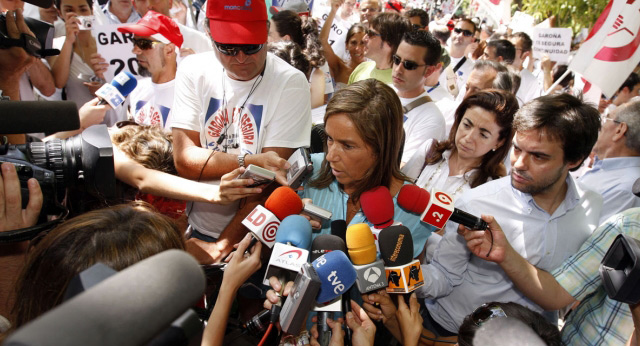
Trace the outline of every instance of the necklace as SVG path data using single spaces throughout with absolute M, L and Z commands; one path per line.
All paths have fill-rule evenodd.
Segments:
M 260 74 L 253 83 L 247 96 L 239 109 L 239 118 L 241 117 L 245 106 L 248 100 L 255 91 L 260 84 L 263 78 L 265 67 Z M 234 144 L 230 145 L 227 140 L 223 146 L 223 151 L 226 153 L 229 147 L 238 148 L 240 144 L 238 144 L 240 135 L 239 132 L 239 126 L 236 126 L 235 131 L 235 135 Z M 227 132 L 232 123 L 236 122 L 235 121 L 232 113 L 232 121 L 225 125 L 224 131 L 217 140 L 217 144 L 220 145 L 228 136 Z M 227 107 L 226 90 L 225 80 L 226 78 L 226 72 L 224 68 L 223 69 L 222 85 L 223 89 L 223 111 L 226 111 Z
M 441 159 L 437 167 L 436 166 L 436 171 L 432 174 L 424 185 L 423 188 L 428 191 L 429 191 L 429 187 L 431 182 L 436 175 L 439 177 L 442 169 L 442 166 L 446 160 L 444 158 L 442 159 Z M 468 184 L 468 179 L 466 175 L 466 173 L 464 173 L 463 175 L 462 173 L 463 181 L 451 195 L 451 198 L 460 192 L 461 192 L 464 187 L 464 186 Z

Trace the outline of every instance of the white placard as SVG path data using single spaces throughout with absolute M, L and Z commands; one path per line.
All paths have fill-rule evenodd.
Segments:
M 139 79 L 138 70 L 138 63 L 135 56 L 132 52 L 133 46 L 131 39 L 134 35 L 130 33 L 121 33 L 117 31 L 117 27 L 123 26 L 119 24 L 111 24 L 107 25 L 94 26 L 92 33 L 96 40 L 98 53 L 110 64 L 104 75 L 105 79 L 109 83 L 113 77 L 123 71 L 129 72 Z
M 534 28 L 533 45 L 533 57 L 539 59 L 545 54 L 549 55 L 550 59 L 559 63 L 567 63 L 569 56 L 571 46 L 572 30 L 568 28 L 539 28 Z

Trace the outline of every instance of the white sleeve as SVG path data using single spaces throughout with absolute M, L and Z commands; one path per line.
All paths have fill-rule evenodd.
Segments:
M 409 133 L 406 133 L 406 137 L 404 149 L 403 148 L 402 162 L 407 162 L 413 155 L 419 147 L 423 144 L 425 140 L 430 139 L 442 140 L 445 133 L 445 122 L 442 114 L 434 103 L 430 103 L 431 106 L 425 109 L 419 114 L 413 115 L 423 118 L 412 125 Z
M 196 65 L 190 61 L 196 56 L 192 55 L 187 57 L 179 67 L 175 78 L 174 101 L 172 109 L 173 117 L 172 128 L 179 128 L 201 132 L 201 126 L 199 121 L 199 117 L 203 112 L 201 99 L 203 95 L 199 95 L 195 87 L 195 76 L 193 75 L 191 66 Z
M 406 162 L 402 169 L 402 172 L 409 177 L 415 180 L 419 177 L 425 164 L 427 152 L 429 151 L 433 143 L 433 139 L 428 139 L 422 143 L 418 149 L 414 151 L 414 154 Z
M 311 118 L 310 92 L 309 85 L 302 73 L 296 73 L 284 83 L 285 86 L 279 98 L 271 120 L 268 125 L 267 136 L 264 141 L 262 147 L 280 147 L 287 148 L 308 147 L 310 144 L 310 136 L 312 123 Z

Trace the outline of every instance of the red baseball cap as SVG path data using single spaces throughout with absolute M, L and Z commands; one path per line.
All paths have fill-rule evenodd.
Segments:
M 215 42 L 226 44 L 262 44 L 266 43 L 268 35 L 267 22 L 267 12 L 266 5 L 264 0 L 208 0 L 206 15 L 209 20 L 211 36 Z
M 171 18 L 154 11 L 150 10 L 136 23 L 122 26 L 118 28 L 118 32 L 128 33 L 132 33 L 139 36 L 150 37 L 165 44 L 172 43 L 181 48 L 183 41 L 183 37 L 177 24 Z

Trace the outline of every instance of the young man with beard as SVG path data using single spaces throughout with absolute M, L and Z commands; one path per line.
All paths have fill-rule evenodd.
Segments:
M 137 86 L 130 94 L 130 111 L 135 122 L 139 124 L 160 126 L 169 131 L 171 122 L 171 108 L 173 104 L 174 84 L 177 67 L 177 52 L 184 41 L 176 23 L 170 18 L 154 11 L 148 11 L 142 19 L 135 24 L 122 26 L 117 30 L 121 32 L 134 34 L 132 51 L 136 56 L 139 66 L 139 74 L 147 78 L 140 80 Z

